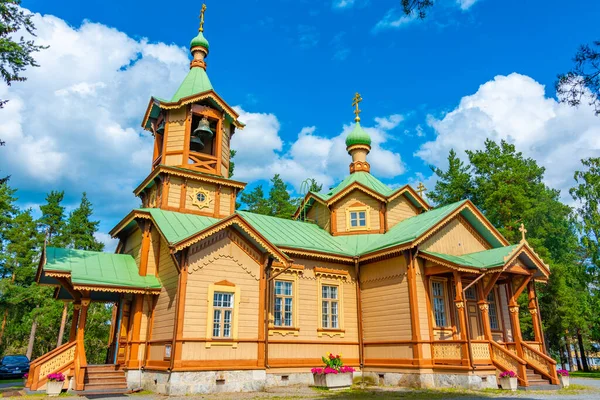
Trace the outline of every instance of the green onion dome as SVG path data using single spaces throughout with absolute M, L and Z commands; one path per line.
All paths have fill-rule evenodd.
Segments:
M 357 122 L 354 128 L 346 138 L 346 146 L 349 147 L 355 145 L 364 145 L 371 146 L 371 139 L 368 133 L 361 127 L 359 122 Z
M 198 47 L 199 46 L 204 47 L 207 51 L 209 48 L 209 43 L 207 39 L 204 36 L 202 32 L 199 32 L 197 36 L 193 38 L 190 44 L 190 48 Z

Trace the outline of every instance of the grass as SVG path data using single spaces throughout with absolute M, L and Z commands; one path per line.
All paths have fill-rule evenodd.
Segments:
M 600 379 L 600 370 L 596 371 L 585 372 L 581 371 L 576 371 L 570 372 L 570 376 L 578 378 L 587 378 Z
M 0 379 L 0 384 L 11 383 L 22 383 L 23 381 L 22 377 L 17 379 Z

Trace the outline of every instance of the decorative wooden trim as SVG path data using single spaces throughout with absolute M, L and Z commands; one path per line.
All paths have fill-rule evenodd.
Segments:
M 75 290 L 84 291 L 112 292 L 119 293 L 144 294 L 160 295 L 160 289 L 151 289 L 131 288 L 103 285 L 86 286 L 73 284 L 73 287 Z
M 386 197 L 383 196 L 374 191 L 358 182 L 354 182 L 330 198 L 327 202 L 328 205 L 332 205 L 339 201 L 354 190 L 358 190 L 363 192 L 372 197 L 382 202 L 386 202 Z
M 334 261 L 340 261 L 345 263 L 349 263 L 353 262 L 353 258 L 348 256 L 344 256 L 334 255 L 329 253 L 325 253 L 316 251 L 306 250 L 293 249 L 288 247 L 281 246 L 278 248 L 286 254 L 305 257 L 307 258 L 322 259 Z
M 345 270 L 341 270 L 321 267 L 314 267 L 313 270 L 316 276 L 320 276 L 345 279 L 349 277 L 349 272 Z

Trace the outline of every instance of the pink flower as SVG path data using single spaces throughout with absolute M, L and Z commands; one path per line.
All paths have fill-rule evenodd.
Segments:
M 558 375 L 561 376 L 569 376 L 569 372 L 567 370 L 563 369 L 558 369 L 557 372 Z
M 516 378 L 517 376 L 517 375 L 514 371 L 510 370 L 502 372 L 499 376 L 501 378 Z
M 339 370 L 340 373 L 350 373 L 355 372 L 355 369 L 353 367 L 347 366 L 341 366 Z
M 47 377 L 48 380 L 51 381 L 63 382 L 65 380 L 65 376 L 61 373 L 51 373 L 53 374 L 48 374 Z
M 311 371 L 314 374 L 322 374 L 323 372 L 323 368 L 312 368 Z
M 323 370 L 324 374 L 336 374 L 339 372 L 336 369 L 328 367 L 327 367 Z

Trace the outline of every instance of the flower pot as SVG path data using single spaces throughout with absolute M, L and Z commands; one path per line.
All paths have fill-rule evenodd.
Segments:
M 46 392 L 48 396 L 52 397 L 56 397 L 61 393 L 64 383 L 63 381 L 48 381 L 46 385 Z
M 500 378 L 500 385 L 502 389 L 507 390 L 516 391 L 517 389 L 517 378 L 505 377 L 504 378 Z
M 332 390 L 341 389 L 346 389 L 351 387 L 353 380 L 353 375 L 352 371 L 347 373 L 329 374 L 313 374 L 315 386 L 325 388 Z
M 569 376 L 559 376 L 560 383 L 563 388 L 565 388 L 569 387 L 570 383 L 569 380 Z

